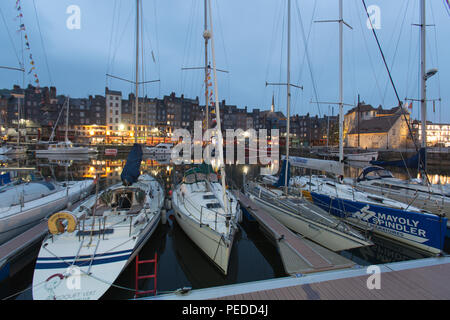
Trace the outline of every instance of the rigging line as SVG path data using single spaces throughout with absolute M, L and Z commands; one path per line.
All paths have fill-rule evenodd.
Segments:
M 360 15 L 357 13 L 356 15 L 358 16 L 359 20 L 360 27 L 361 33 L 363 37 L 365 48 L 367 52 L 367 56 L 369 59 L 370 64 L 371 68 L 374 78 L 376 86 L 379 92 L 380 98 L 382 97 L 381 89 L 378 81 L 378 77 L 376 73 L 372 58 L 370 53 L 371 53 L 368 46 L 368 42 L 364 32 L 362 31 L 364 30 L 361 19 Z
M 391 84 L 393 87 L 399 106 L 403 105 L 402 104 L 398 94 L 398 92 L 396 88 L 389 68 L 386 61 L 385 56 L 382 50 L 381 45 L 378 39 L 378 37 L 370 19 L 370 15 L 369 15 L 365 1 L 366 0 L 362 0 L 364 7 L 370 22 L 371 22 L 372 31 L 376 40 L 377 45 L 379 49 L 381 55 L 390 80 Z M 408 124 L 408 128 L 410 132 L 411 136 L 413 136 L 412 131 L 410 127 L 408 122 L 406 121 Z M 418 150 L 417 146 L 414 140 L 415 147 L 417 152 Z
M 37 24 L 41 42 L 42 50 L 43 48 L 44 57 L 48 75 L 50 82 L 50 83 L 53 87 L 54 85 L 51 75 L 48 60 L 47 53 L 45 47 L 43 38 L 40 25 L 39 19 L 35 2 L 35 0 L 33 0 L 33 4 L 36 18 Z
M 384 64 L 388 73 L 390 81 L 392 85 L 398 101 L 399 107 L 402 107 L 402 104 L 400 98 L 399 98 L 397 90 L 394 83 L 388 66 L 383 52 L 380 44 L 375 30 L 373 27 L 372 22 L 369 15 L 365 1 L 366 0 L 362 0 L 363 6 L 364 4 L 365 11 L 371 24 L 372 30 L 373 33 L 377 43 L 378 47 L 383 59 Z M 419 152 L 410 124 L 407 119 L 405 113 L 406 112 L 402 112 L 406 125 L 407 123 L 409 133 L 414 144 L 417 153 L 418 152 Z M 423 158 L 419 156 L 419 160 L 422 166 L 423 171 L 426 177 L 428 184 L 430 184 L 430 181 L 427 173 L 425 169 L 425 165 L 423 162 Z M 405 161 L 403 160 L 405 167 L 407 167 Z
M 277 10 L 272 23 L 272 32 L 269 44 L 270 44 L 268 49 L 266 58 L 267 64 L 266 68 L 265 79 L 268 80 L 270 67 L 270 63 L 273 59 L 271 58 L 274 54 L 275 50 L 274 51 L 275 46 L 271 45 L 275 43 L 275 35 L 278 34 L 278 26 L 280 22 L 281 10 L 282 6 L 281 5 L 277 5 Z M 265 103 L 265 95 L 266 91 L 264 88 L 261 97 L 260 105 L 264 105 Z
M 307 61 L 309 69 L 313 87 L 315 97 L 317 102 L 317 106 L 319 114 L 319 117 L 321 117 L 321 110 L 319 104 L 319 100 L 317 91 L 316 82 L 314 77 L 310 59 L 308 51 L 308 39 L 306 39 L 302 20 L 300 10 L 298 4 L 298 2 L 296 2 L 296 6 L 300 23 L 302 36 L 305 47 L 305 54 Z M 310 25 L 310 32 L 311 32 L 314 15 L 314 11 L 313 14 Z M 317 4 L 317 2 L 314 3 Z
M 111 55 L 113 38 L 115 22 L 115 18 L 117 7 L 117 0 L 114 0 L 113 12 L 112 19 L 111 32 L 110 36 L 108 54 L 107 67 L 106 74 L 111 73 L 112 73 L 110 69 L 111 65 Z M 108 86 L 108 76 L 104 76 L 106 77 L 106 86 Z
M 157 14 L 156 1 L 153 1 L 154 15 L 154 26 L 156 41 L 156 57 L 155 59 L 158 63 L 155 62 L 156 66 L 158 79 L 161 79 L 161 71 L 160 60 L 159 56 L 160 56 L 159 44 L 158 25 Z M 162 81 L 158 82 L 158 97 L 162 96 L 161 95 L 161 82 Z
M 407 1 L 406 3 L 406 7 L 401 26 L 398 39 L 397 38 L 397 43 L 395 49 L 393 58 L 391 64 L 391 69 L 395 68 L 394 67 L 395 61 L 397 54 L 400 40 L 403 30 L 403 28 L 405 24 L 406 17 L 408 12 L 409 4 L 411 2 Z M 388 85 L 388 81 L 386 79 L 386 82 L 383 99 L 382 98 L 383 105 L 385 102 L 385 98 Z
M 114 65 L 116 58 L 117 53 L 119 50 L 119 45 L 124 37 L 126 33 L 128 24 L 130 23 L 133 12 L 131 9 L 127 20 L 121 35 L 119 36 L 121 37 L 116 38 L 117 42 L 116 40 L 115 50 L 113 54 L 112 61 L 112 65 Z M 117 35 L 119 35 L 119 32 L 117 32 Z M 118 24 L 118 28 L 119 30 L 119 26 Z M 110 70 L 113 71 L 113 69 Z M 118 29 L 117 31 L 119 31 Z
M 441 88 L 440 75 L 439 71 L 437 75 L 438 83 L 438 87 L 439 107 L 439 123 L 443 123 L 441 121 Z M 440 66 L 439 65 L 439 60 L 437 34 L 437 25 L 434 29 L 434 33 L 436 61 L 436 67 Z M 432 4 L 430 3 L 431 12 L 432 12 L 433 21 L 436 21 Z
M 230 65 L 228 60 L 228 56 L 226 48 L 224 33 L 223 29 L 223 25 L 221 17 L 221 10 L 219 5 L 220 1 L 217 1 L 216 4 L 217 4 L 218 30 L 220 30 L 220 37 L 222 41 L 223 51 L 224 51 L 225 69 L 231 71 L 230 69 Z M 231 72 L 226 73 L 227 78 L 228 94 L 228 99 L 232 100 L 231 99 L 231 84 L 230 82 Z
M 3 23 L 4 21 L 5 28 L 8 34 L 8 36 L 15 54 L 18 61 L 19 66 L 22 68 L 24 67 L 20 60 L 19 55 L 17 51 L 13 40 L 9 30 L 8 26 L 6 22 L 6 20 L 3 14 L 3 12 L 0 7 L 0 13 L 2 17 Z
M 186 29 L 186 33 L 184 42 L 183 55 L 182 59 L 181 68 L 185 66 L 184 65 L 189 63 L 189 57 L 187 57 L 189 51 L 188 50 L 188 45 L 190 49 L 190 42 L 191 44 L 190 38 L 192 31 L 192 27 L 194 11 L 194 0 L 191 0 L 190 11 L 187 28 Z M 185 77 L 183 72 L 181 72 L 179 88 L 180 92 L 184 92 L 184 89 Z
M 444 7 L 445 7 L 447 12 L 450 18 L 450 4 L 447 0 L 443 0 Z

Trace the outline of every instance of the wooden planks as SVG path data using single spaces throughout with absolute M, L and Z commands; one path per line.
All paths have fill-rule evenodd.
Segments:
M 338 300 L 342 299 L 347 300 L 398 300 L 402 299 L 415 300 L 431 299 L 436 300 L 446 300 L 450 299 L 450 287 L 449 285 L 450 263 L 397 271 L 385 272 L 381 273 L 381 288 L 369 290 L 367 287 L 367 280 L 369 275 L 346 278 L 285 287 L 242 294 L 223 297 L 229 300 L 255 299 L 278 300 Z
M 321 271 L 349 268 L 355 265 L 352 261 L 341 256 L 306 239 L 299 237 L 279 222 L 258 205 L 252 201 L 241 192 L 235 192 L 235 195 L 239 200 L 242 206 L 246 208 L 255 218 L 261 226 L 268 230 L 275 240 L 286 271 L 289 274 L 309 273 Z

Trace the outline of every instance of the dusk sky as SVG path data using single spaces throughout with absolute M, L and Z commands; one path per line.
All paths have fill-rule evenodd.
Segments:
M 0 69 L 0 88 L 10 89 L 14 84 L 27 85 L 34 80 L 29 57 L 31 52 L 41 86 L 56 86 L 59 94 L 80 98 L 98 94 L 104 95 L 105 86 L 122 91 L 124 98 L 135 89 L 130 83 L 107 78 L 106 73 L 132 80 L 135 72 L 135 0 L 21 0 L 23 19 L 17 18 L 16 0 L 1 0 L 0 43 L 0 66 L 18 67 L 23 55 L 26 79 L 18 72 Z M 286 112 L 286 87 L 265 87 L 266 82 L 286 82 L 287 30 L 287 0 L 213 0 L 213 21 L 216 45 L 217 67 L 230 72 L 219 74 L 219 98 L 239 107 L 269 109 L 273 93 L 277 110 Z M 203 72 L 199 70 L 182 71 L 181 67 L 202 67 L 204 62 L 203 21 L 203 0 L 143 0 L 144 32 L 144 66 L 141 81 L 160 79 L 160 83 L 149 84 L 140 90 L 150 97 L 162 97 L 172 92 L 190 98 L 198 96 L 203 105 Z M 338 23 L 313 23 L 318 20 L 338 20 L 338 0 L 292 0 L 291 82 L 304 87 L 304 91 L 292 88 L 292 114 L 330 114 L 332 109 L 326 104 L 318 106 L 310 101 L 338 102 Z M 361 0 L 344 0 L 344 19 L 354 29 L 344 28 L 344 87 L 346 104 L 356 104 L 358 93 L 366 103 L 387 108 L 398 105 L 371 30 L 366 27 L 367 17 Z M 380 29 L 376 30 L 394 79 L 400 98 L 418 99 L 420 95 L 419 76 L 419 27 L 412 25 L 420 23 L 419 0 L 366 0 L 367 6 L 376 5 L 380 8 Z M 427 82 L 429 99 L 443 99 L 436 104 L 434 113 L 432 103 L 428 103 L 428 119 L 434 122 L 450 122 L 449 102 L 450 98 L 450 10 L 443 0 L 427 0 L 427 24 L 434 25 L 427 28 L 427 69 L 436 68 L 440 71 Z M 69 29 L 66 22 L 71 16 L 66 9 L 72 5 L 80 7 L 80 29 Z M 21 42 L 25 34 L 18 31 L 23 22 L 30 44 L 29 52 Z M 414 102 L 412 116 L 418 118 L 419 104 Z M 338 113 L 338 106 L 334 105 L 334 115 Z

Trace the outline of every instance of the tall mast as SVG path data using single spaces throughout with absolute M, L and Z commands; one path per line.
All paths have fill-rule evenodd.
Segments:
M 138 143 L 138 138 L 137 136 L 138 132 L 137 128 L 138 118 L 138 97 L 139 91 L 138 93 L 139 87 L 139 16 L 140 18 L 139 10 L 140 0 L 136 0 L 136 7 L 137 11 L 136 18 L 136 73 L 135 86 L 136 84 L 135 93 L 135 124 L 134 129 L 135 143 Z
M 339 3 L 339 160 L 342 164 L 344 158 L 343 143 L 343 121 L 344 123 L 343 114 L 343 26 L 344 22 L 343 17 L 343 0 L 340 0 Z
M 205 112 L 206 122 L 205 127 L 209 129 L 209 98 L 208 77 L 209 68 L 208 65 L 208 42 L 210 38 L 210 34 L 208 30 L 207 8 L 207 0 L 204 0 L 204 31 L 203 36 L 205 40 Z
M 288 46 L 287 53 L 287 118 L 286 141 L 286 157 L 285 180 L 285 194 L 288 195 L 288 184 L 289 162 L 290 136 L 290 100 L 291 96 L 290 89 L 290 62 L 291 30 L 291 0 L 288 0 L 288 29 L 287 48 Z
M 69 112 L 70 98 L 68 95 L 67 102 L 66 118 L 65 129 L 65 141 L 67 144 L 68 140 L 68 126 Z
M 228 216 L 228 200 L 226 195 L 225 174 L 225 166 L 223 148 L 223 138 L 221 128 L 220 110 L 217 77 L 217 73 L 215 57 L 215 50 L 213 30 L 212 14 L 211 5 L 211 0 L 209 0 L 209 5 L 210 25 L 211 49 L 213 65 L 214 81 L 215 103 L 215 108 L 217 123 L 216 127 L 218 140 L 219 157 L 221 176 L 221 182 L 222 186 L 223 200 L 225 212 Z
M 422 124 L 421 129 L 422 140 L 421 143 L 422 148 L 426 148 L 427 144 L 426 129 L 427 114 L 426 90 L 426 35 L 426 4 L 425 0 L 421 0 L 421 5 L 420 3 L 421 11 L 421 21 L 420 25 L 421 29 L 421 120 Z

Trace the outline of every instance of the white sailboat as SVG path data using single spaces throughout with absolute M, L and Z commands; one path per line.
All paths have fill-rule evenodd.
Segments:
M 70 101 L 69 96 L 66 100 L 66 112 L 65 135 L 65 140 L 61 142 L 53 143 L 54 131 L 56 129 L 57 121 L 53 130 L 47 149 L 40 149 L 36 150 L 36 156 L 49 155 L 69 155 L 90 154 L 99 152 L 96 148 L 74 146 L 72 142 L 68 138 L 69 109 Z M 61 112 L 65 109 L 63 108 Z
M 161 220 L 161 210 L 164 203 L 164 190 L 159 182 L 153 177 L 146 174 L 140 175 L 140 167 L 142 160 L 142 147 L 137 142 L 137 124 L 139 85 L 139 58 L 140 0 L 136 0 L 137 11 L 136 44 L 136 62 L 135 139 L 135 143 L 129 155 L 121 176 L 122 182 L 108 188 L 101 193 L 97 192 L 72 212 L 61 212 L 54 215 L 49 219 L 50 236 L 44 240 L 36 264 L 33 279 L 33 299 L 84 299 L 88 300 L 99 299 L 110 287 L 125 268 L 134 258 L 153 233 Z M 67 221 L 65 226 L 61 221 Z
M 9 240 L 38 223 L 38 222 L 59 210 L 65 209 L 68 205 L 84 198 L 92 191 L 94 184 L 93 180 L 55 182 L 42 179 L 34 179 L 29 181 L 14 182 L 2 188 L 0 195 L 0 244 Z
M 207 51 L 209 38 L 211 41 L 215 91 L 215 109 L 217 120 L 216 132 L 217 138 L 216 150 L 219 150 L 218 165 L 220 169 L 220 182 L 217 174 L 213 172 L 212 167 L 204 164 L 197 168 L 193 168 L 185 173 L 183 180 L 176 188 L 172 196 L 172 202 L 177 222 L 183 230 L 191 239 L 219 269 L 225 276 L 228 272 L 229 261 L 235 235 L 238 229 L 238 223 L 241 217 L 241 213 L 238 202 L 232 193 L 227 190 L 225 183 L 225 173 L 219 103 L 216 70 L 214 41 L 211 8 L 211 2 L 209 1 L 209 10 L 210 30 L 208 30 L 208 17 L 207 0 L 205 0 L 205 29 L 204 33 L 205 43 L 205 84 L 207 83 L 208 65 L 208 56 Z M 205 93 L 206 116 L 209 112 L 208 94 Z
M 406 180 L 402 180 L 395 178 L 390 171 L 384 168 L 375 165 L 365 167 L 358 178 L 350 183 L 360 190 L 375 193 L 381 196 L 404 202 L 419 208 L 450 219 L 450 190 L 448 186 L 431 184 L 427 177 L 422 181 L 417 181 L 416 179 Z M 437 73 L 437 69 L 426 70 L 426 9 L 425 0 L 420 0 L 421 20 L 421 34 L 420 38 L 421 46 L 420 76 L 421 84 L 421 120 L 422 124 L 421 128 L 421 148 L 415 156 L 404 161 L 382 161 L 372 163 L 384 166 L 399 166 L 399 162 L 405 167 L 412 167 L 412 165 L 405 164 L 410 161 L 414 163 L 414 168 L 419 167 L 426 172 L 427 142 L 427 126 L 423 124 L 427 123 L 427 92 L 426 81 L 432 76 Z M 450 236 L 450 222 L 447 222 L 447 236 Z
M 376 194 L 384 198 L 392 199 L 409 204 L 411 206 L 415 206 L 421 210 L 431 212 L 438 215 L 444 216 L 450 220 L 450 190 L 442 185 L 425 185 L 417 181 L 406 180 L 402 180 L 394 177 L 390 171 L 384 168 L 376 166 L 365 167 L 357 178 L 347 182 L 359 190 Z M 450 222 L 447 220 L 447 228 L 450 228 Z
M 312 240 L 321 245 L 335 251 L 340 251 L 370 245 L 373 243 L 338 219 L 334 217 L 328 212 L 309 202 L 305 199 L 300 194 L 289 188 L 289 181 L 290 159 L 289 155 L 290 123 L 290 12 L 291 2 L 288 0 L 288 28 L 287 101 L 287 118 L 286 155 L 278 182 L 274 184 L 277 187 L 284 186 L 284 192 L 280 189 L 267 186 L 260 182 L 249 182 L 244 185 L 245 193 L 249 198 L 286 226 L 305 237 Z M 263 179 L 267 182 L 274 181 L 273 177 Z M 320 161 L 314 165 L 323 166 L 319 159 L 315 161 Z M 310 159 L 296 159 L 299 161 L 310 161 Z M 339 170 L 343 165 L 339 164 Z
M 157 180 L 148 175 L 141 175 L 137 181 L 129 186 L 117 184 L 97 195 L 92 196 L 71 212 L 60 212 L 50 218 L 49 223 L 56 224 L 57 219 L 67 219 L 69 228 L 60 234 L 58 230 L 44 240 L 36 264 L 33 279 L 33 300 L 76 300 L 80 299 L 93 300 L 99 299 L 111 286 L 124 269 L 134 258 L 153 233 L 158 225 L 161 217 L 160 211 L 164 202 L 164 191 Z M 80 286 L 74 288 L 67 284 L 71 281 L 77 282 Z M 76 229 L 69 229 L 72 225 Z
M 145 155 L 162 156 L 170 156 L 172 151 L 173 145 L 174 144 L 168 143 L 161 143 L 153 147 L 145 147 L 143 151 Z
M 21 115 L 21 99 L 25 98 L 23 93 L 21 94 L 14 94 L 12 95 L 16 97 L 18 104 L 17 135 L 17 145 L 4 145 L 0 147 L 0 155 L 16 156 L 25 154 L 27 152 L 27 148 L 25 146 L 21 146 L 20 141 L 20 125 L 21 119 L 20 121 Z

